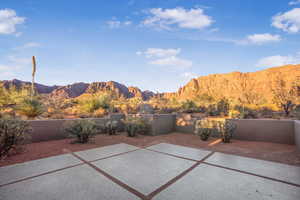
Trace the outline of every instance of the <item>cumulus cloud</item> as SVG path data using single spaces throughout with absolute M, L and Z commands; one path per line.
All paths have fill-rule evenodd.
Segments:
M 114 17 L 112 20 L 106 21 L 106 23 L 109 27 L 110 28 L 118 28 L 131 25 L 132 23 L 132 22 L 128 20 L 129 21 L 122 21 L 116 20 Z
M 205 14 L 203 9 L 200 8 L 186 9 L 179 7 L 177 8 L 169 9 L 155 8 L 149 10 L 150 15 L 152 15 L 148 17 L 141 23 L 147 26 L 151 26 L 163 29 L 171 30 L 172 26 L 176 26 L 180 28 L 191 29 L 195 29 L 200 30 L 210 26 L 214 21 L 211 17 Z
M 198 75 L 192 72 L 185 72 L 181 74 L 181 76 L 187 79 L 197 78 L 198 76 Z
M 147 50 L 143 52 L 139 51 L 138 50 L 137 55 L 143 55 L 147 58 L 150 59 L 149 64 L 164 66 L 169 66 L 183 68 L 187 68 L 192 66 L 192 61 L 184 59 L 178 57 L 178 55 L 181 51 L 181 49 L 180 48 L 174 49 L 151 48 L 148 48 Z
M 138 52 L 136 53 L 140 55 L 143 54 L 148 58 L 155 57 L 164 57 L 175 56 L 179 54 L 181 50 L 182 49 L 176 48 L 178 49 L 169 49 L 153 48 L 149 48 L 144 52 Z
M 21 33 L 17 33 L 16 27 L 18 24 L 22 24 L 25 22 L 25 18 L 23 17 L 18 17 L 15 11 L 11 9 L 4 9 L 0 10 L 0 34 L 14 34 L 18 35 Z
M 289 5 L 293 6 L 294 5 L 300 4 L 300 0 L 293 0 L 295 1 L 291 1 L 290 0 Z
M 179 58 L 175 56 L 171 56 L 169 57 L 163 58 L 151 61 L 150 60 L 150 64 L 165 66 L 173 66 L 184 67 L 188 67 L 192 66 L 192 62 L 189 60 Z
M 251 44 L 257 44 L 259 45 L 269 43 L 281 41 L 281 36 L 279 35 L 274 35 L 267 33 L 263 33 L 265 34 L 256 34 L 248 35 L 246 41 Z
M 273 26 L 286 32 L 293 33 L 298 33 L 300 30 L 300 8 L 295 8 L 291 10 L 284 13 L 280 13 L 273 17 L 272 20 L 272 26 Z
M 300 62 L 300 52 L 299 52 L 295 55 L 286 55 L 288 56 L 277 55 L 261 58 L 256 65 L 256 66 L 261 67 L 270 67 L 286 65 L 291 64 L 299 64 Z

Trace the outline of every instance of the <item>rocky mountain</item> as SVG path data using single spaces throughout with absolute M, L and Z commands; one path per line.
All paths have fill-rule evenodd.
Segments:
M 163 93 L 159 95 L 168 98 L 175 98 L 180 100 L 191 99 L 202 95 L 206 95 L 215 97 L 239 98 L 240 94 L 246 91 L 256 93 L 259 98 L 262 102 L 268 102 L 272 100 L 271 85 L 278 76 L 282 79 L 286 80 L 287 84 L 292 84 L 294 80 L 300 77 L 300 65 L 286 65 L 288 66 L 276 67 L 254 72 L 243 73 L 239 72 L 234 72 L 222 74 L 213 74 L 206 76 L 202 76 L 191 80 L 184 86 L 180 88 L 177 92 L 171 93 Z M 65 98 L 72 98 L 77 97 L 85 93 L 105 92 L 112 91 L 119 97 L 129 98 L 140 97 L 147 100 L 156 95 L 150 91 L 142 91 L 136 87 L 126 87 L 125 85 L 112 81 L 104 82 L 84 83 L 80 82 L 65 86 L 48 86 L 40 84 L 35 84 L 38 93 L 44 94 L 48 94 L 51 96 L 59 96 Z M 17 88 L 26 86 L 30 86 L 31 82 L 26 82 L 15 79 L 8 81 L 0 81 L 6 88 L 13 86 Z
M 90 84 L 81 82 L 68 85 L 64 86 L 48 86 L 36 83 L 35 87 L 38 93 L 43 94 L 48 94 L 52 97 L 58 96 L 64 98 L 74 98 L 79 96 L 85 93 L 110 92 L 114 92 L 118 97 L 131 98 L 136 97 L 140 97 L 146 100 L 150 99 L 155 94 L 150 91 L 142 91 L 136 87 L 126 87 L 125 85 L 112 81 L 107 82 L 94 82 Z M 0 84 L 7 88 L 16 87 L 17 89 L 25 87 L 30 87 L 31 83 L 15 79 L 13 80 L 8 80 L 0 81 Z
M 9 88 L 14 87 L 17 89 L 23 88 L 25 87 L 29 87 L 31 86 L 31 82 L 22 81 L 17 79 L 12 79 L 14 80 L 6 80 L 0 81 L 0 84 L 4 86 L 5 88 Z M 59 87 L 60 86 L 48 86 L 36 83 L 35 86 L 37 92 L 41 94 L 48 94 L 50 93 Z
M 200 95 L 204 94 L 215 97 L 219 97 L 224 96 L 228 98 L 239 98 L 239 95 L 244 92 L 252 93 L 256 93 L 259 99 L 263 102 L 270 102 L 272 98 L 271 84 L 280 77 L 280 79 L 285 80 L 288 84 L 292 84 L 295 80 L 300 78 L 300 65 L 287 65 L 285 66 L 269 68 L 264 70 L 253 72 L 244 73 L 238 72 L 234 72 L 223 74 L 213 74 L 206 76 L 202 76 L 191 80 L 184 86 L 180 88 L 177 92 L 171 93 L 164 93 L 163 96 L 167 98 L 186 99 L 191 99 Z

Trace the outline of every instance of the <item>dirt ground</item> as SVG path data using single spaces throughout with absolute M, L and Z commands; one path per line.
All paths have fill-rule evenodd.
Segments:
M 157 136 L 148 136 L 140 135 L 136 137 L 127 137 L 125 133 L 120 133 L 122 134 L 112 136 L 104 135 L 97 135 L 92 142 L 85 144 L 69 144 L 73 139 L 67 139 L 43 142 L 27 144 L 23 152 L 13 155 L 11 155 L 0 162 L 0 166 L 4 166 L 23 162 L 57 155 L 66 153 L 66 149 L 73 151 L 79 151 L 104 146 L 121 143 L 125 143 L 141 147 L 145 147 L 160 143 L 170 143 L 189 147 L 206 149 L 226 153 L 261 159 L 300 166 L 300 152 L 297 152 L 295 145 L 278 144 L 272 143 L 232 140 L 232 142 L 224 144 L 218 138 L 211 138 L 207 141 L 201 141 L 199 137 L 191 134 L 175 133 Z

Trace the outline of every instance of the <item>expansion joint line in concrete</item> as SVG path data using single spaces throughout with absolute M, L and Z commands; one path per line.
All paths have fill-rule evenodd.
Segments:
M 38 177 L 46 175 L 57 172 L 67 169 L 79 166 L 85 164 L 83 163 L 78 163 L 80 164 L 73 165 L 66 167 L 50 171 L 36 175 L 24 178 L 14 181 L 0 185 L 0 187 L 2 187 L 13 184 L 20 182 L 21 182 L 32 179 Z
M 265 176 L 253 173 L 244 171 L 243 170 L 233 169 L 235 168 L 226 167 L 219 165 L 214 164 L 205 162 L 202 163 L 210 166 L 218 167 L 220 168 L 229 170 L 237 172 L 244 174 L 250 175 L 266 179 L 271 180 L 273 181 L 282 183 L 298 187 L 300 187 L 300 185 L 298 184 L 293 183 L 282 180 L 280 180 L 278 179 Z
M 149 200 L 146 196 L 133 188 L 126 184 L 114 177 L 110 175 L 96 166 L 94 165 L 90 162 L 85 160 L 79 156 L 72 152 L 70 152 L 71 154 L 72 155 L 80 160 L 85 164 L 86 164 L 101 174 L 115 183 L 128 191 L 134 194 L 143 200 Z
M 0 185 L 0 187 L 2 187 L 13 184 L 20 182 L 21 182 L 35 178 L 46 175 L 61 171 L 67 169 L 79 166 L 85 164 L 84 162 L 82 163 L 81 163 L 65 167 L 54 170 L 53 170 L 43 173 L 28 177 L 23 178 L 15 181 L 10 182 Z M 137 149 L 133 150 L 116 154 L 102 158 L 90 161 L 91 162 L 93 162 L 110 158 L 114 157 L 128 153 L 139 150 L 140 149 Z M 64 152 L 72 154 L 74 156 L 73 152 L 67 149 L 64 149 Z
M 181 178 L 183 177 L 195 168 L 202 163 L 216 152 L 210 152 L 209 154 L 204 157 L 204 158 L 199 161 L 195 161 L 197 162 L 196 163 L 186 170 L 181 173 L 177 176 L 169 181 L 165 184 L 160 187 L 151 193 L 147 196 L 150 199 L 154 198 L 153 197 L 161 192 L 171 185 L 177 181 Z M 178 158 L 182 158 L 188 160 L 190 160 L 194 161 L 196 160 L 188 159 L 181 157 L 172 155 L 167 153 L 160 152 L 158 152 L 166 155 L 173 156 Z

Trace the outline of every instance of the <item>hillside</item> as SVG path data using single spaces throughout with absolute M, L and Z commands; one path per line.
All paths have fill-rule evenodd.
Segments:
M 213 74 L 206 76 L 202 76 L 191 80 L 184 86 L 180 88 L 177 92 L 171 93 L 163 93 L 164 97 L 168 98 L 185 99 L 190 99 L 200 95 L 206 94 L 210 96 L 217 97 L 224 96 L 228 98 L 238 98 L 240 94 L 241 90 L 246 90 L 257 93 L 257 94 L 262 101 L 271 101 L 272 99 L 271 85 L 277 78 L 279 76 L 289 84 L 290 84 L 300 76 L 300 65 L 289 65 L 285 66 L 270 68 L 255 72 L 244 73 L 238 72 L 234 72 L 223 74 Z
M 118 97 L 131 98 L 136 97 L 140 97 L 146 100 L 154 96 L 154 93 L 150 91 L 142 91 L 136 87 L 126 87 L 125 85 L 112 81 L 107 82 L 94 82 L 90 84 L 81 82 L 69 85 L 63 86 L 48 86 L 36 83 L 35 85 L 36 91 L 40 94 L 47 94 L 53 97 L 57 96 L 65 98 L 74 98 L 86 93 L 108 92 L 110 91 L 115 93 Z M 31 85 L 31 83 L 15 79 L 9 80 L 0 81 L 6 89 L 7 88 L 14 87 L 18 88 L 27 87 Z
M 300 77 L 300 65 L 288 65 L 286 66 L 276 67 L 254 72 L 244 73 L 238 72 L 234 72 L 223 74 L 213 74 L 206 76 L 202 76 L 191 80 L 184 86 L 180 88 L 177 92 L 171 93 L 162 93 L 161 95 L 166 98 L 175 98 L 179 100 L 191 99 L 204 94 L 217 98 L 225 96 L 225 97 L 234 99 L 239 98 L 240 93 L 244 91 L 255 92 L 262 102 L 268 102 L 272 100 L 271 85 L 274 80 L 279 76 L 289 84 L 291 84 L 298 77 Z M 48 94 L 51 96 L 58 96 L 66 98 L 74 98 L 86 93 L 91 93 L 112 91 L 119 97 L 129 98 L 136 97 L 140 97 L 147 100 L 156 95 L 150 91 L 142 91 L 137 87 L 128 87 L 115 81 L 110 81 L 108 82 L 94 82 L 89 84 L 81 82 L 65 86 L 48 86 L 40 84 L 35 84 L 37 92 L 41 94 Z M 12 85 L 18 88 L 30 85 L 30 82 L 26 82 L 15 79 L 8 81 L 1 81 L 6 88 L 11 87 Z

